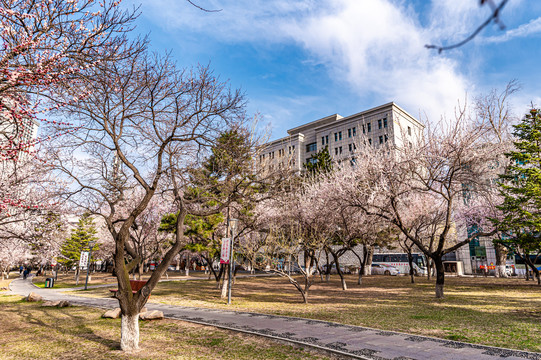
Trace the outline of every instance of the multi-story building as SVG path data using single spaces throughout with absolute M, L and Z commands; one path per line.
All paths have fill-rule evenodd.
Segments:
M 327 147 L 334 161 L 353 158 L 356 148 L 361 138 L 376 148 L 382 146 L 390 145 L 399 147 L 414 143 L 421 139 L 424 125 L 393 102 L 386 104 L 345 117 L 337 114 L 331 115 L 288 130 L 288 136 L 267 143 L 259 156 L 259 163 L 270 170 L 287 167 L 293 170 L 302 171 L 304 163 L 308 162 L 313 154 Z
M 22 156 L 25 153 L 33 150 L 37 136 L 39 124 L 35 119 L 29 117 L 25 117 L 16 123 L 15 123 L 13 119 L 8 119 L 4 118 L 0 119 L 0 146 L 1 158 L 10 158 Z
M 356 146 L 360 140 L 366 141 L 375 148 L 382 146 L 393 146 L 400 147 L 415 143 L 421 139 L 424 125 L 392 101 L 386 104 L 345 117 L 336 114 L 328 116 L 288 130 L 288 136 L 270 142 L 265 145 L 259 156 L 259 164 L 271 171 L 280 168 L 287 168 L 297 171 L 302 171 L 304 163 L 308 162 L 313 154 L 327 147 L 334 161 L 354 158 Z M 484 266 L 492 270 L 496 262 L 494 248 L 492 240 L 487 238 L 476 239 L 469 244 L 446 256 L 445 260 L 449 262 L 457 261 L 463 263 L 464 273 L 469 274 L 480 272 Z M 345 256 L 341 262 L 344 266 L 357 264 L 357 258 Z M 381 252 L 400 252 L 400 250 L 376 249 L 376 253 Z M 460 236 L 465 237 L 466 228 L 460 228 Z

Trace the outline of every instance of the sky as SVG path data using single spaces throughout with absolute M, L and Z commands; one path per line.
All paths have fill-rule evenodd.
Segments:
M 449 45 L 464 39 L 491 15 L 490 6 L 479 6 L 479 0 L 199 0 L 192 1 L 203 8 L 221 10 L 217 12 L 203 12 L 184 0 L 149 0 L 145 1 L 125 0 L 123 6 L 141 5 L 136 32 L 149 34 L 153 51 L 169 51 L 181 67 L 209 65 L 222 81 L 228 81 L 232 88 L 241 88 L 248 100 L 247 113 L 258 116 L 261 126 L 268 125 L 272 131 L 271 140 L 285 136 L 287 129 L 336 113 L 347 116 L 393 101 L 422 122 L 437 122 L 443 117 L 452 118 L 457 104 L 472 103 L 475 98 L 495 89 L 501 91 L 509 81 L 516 79 L 522 88 L 510 101 L 516 115 L 524 114 L 531 103 L 541 107 L 541 0 L 509 0 L 499 17 L 505 26 L 503 30 L 496 24 L 490 24 L 472 41 L 460 48 L 439 53 L 425 48 L 426 44 Z

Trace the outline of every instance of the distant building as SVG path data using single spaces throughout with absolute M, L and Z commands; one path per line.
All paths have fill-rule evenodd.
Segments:
M 272 141 L 266 144 L 259 156 L 259 164 L 270 170 L 285 168 L 301 171 L 304 163 L 310 161 L 310 156 L 327 147 L 333 160 L 353 159 L 358 141 L 363 137 L 375 148 L 382 146 L 395 146 L 400 147 L 415 143 L 421 138 L 424 125 L 396 104 L 393 102 L 386 104 L 345 117 L 337 114 L 331 115 L 288 130 L 289 136 Z
M 0 119 L 0 149 L 3 153 L 3 158 L 7 158 L 18 157 L 28 151 L 32 151 L 34 147 L 39 125 L 37 121 L 29 117 L 25 117 L 18 123 L 14 123 L 14 120 Z

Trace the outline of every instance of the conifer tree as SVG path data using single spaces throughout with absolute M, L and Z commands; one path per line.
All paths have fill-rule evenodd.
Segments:
M 316 153 L 311 155 L 310 159 L 303 165 L 308 174 L 312 176 L 316 176 L 323 173 L 328 173 L 332 171 L 332 159 L 328 150 L 328 146 L 327 146 Z
M 80 253 L 83 251 L 89 251 L 89 242 L 99 240 L 96 236 L 97 231 L 92 218 L 87 212 L 79 219 L 77 226 L 71 231 L 71 235 L 62 245 L 61 250 L 62 258 L 58 261 L 64 264 L 69 270 L 73 265 L 77 266 L 76 273 L 76 282 L 78 282 Z M 99 244 L 96 242 L 92 249 L 93 252 L 99 250 Z
M 503 202 L 498 207 L 502 214 L 502 219 L 492 219 L 498 229 L 506 235 L 526 264 L 534 271 L 539 284 L 541 284 L 540 274 L 534 263 L 530 258 L 530 253 L 538 254 L 541 250 L 541 117 L 538 109 L 532 109 L 519 124 L 515 125 L 513 134 L 515 138 L 514 145 L 516 150 L 507 153 L 506 157 L 510 160 L 510 164 L 505 174 L 500 176 L 500 185 Z

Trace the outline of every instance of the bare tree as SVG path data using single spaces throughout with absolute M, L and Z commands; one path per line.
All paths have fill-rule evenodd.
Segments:
M 184 245 L 184 218 L 188 211 L 184 199 L 187 184 L 186 175 L 228 122 L 242 115 L 243 99 L 239 92 L 232 92 L 205 67 L 179 72 L 167 56 L 150 55 L 142 49 L 128 59 L 100 63 L 81 80 L 80 87 L 90 90 L 90 94 L 75 106 L 69 108 L 71 119 L 80 126 L 77 132 L 51 145 L 61 150 L 53 162 L 57 170 L 71 181 L 71 191 L 65 194 L 66 201 L 103 218 L 114 240 L 115 246 L 114 261 L 119 290 L 116 295 L 122 312 L 121 348 L 128 351 L 138 348 L 139 336 L 138 315 L 150 294 L 173 259 Z M 169 248 L 164 252 L 163 259 L 141 290 L 132 293 L 128 274 L 142 261 L 130 242 L 130 232 L 155 195 L 165 191 L 171 199 L 171 207 L 178 215 L 175 236 Z M 120 213 L 119 203 L 129 195 L 137 198 Z

